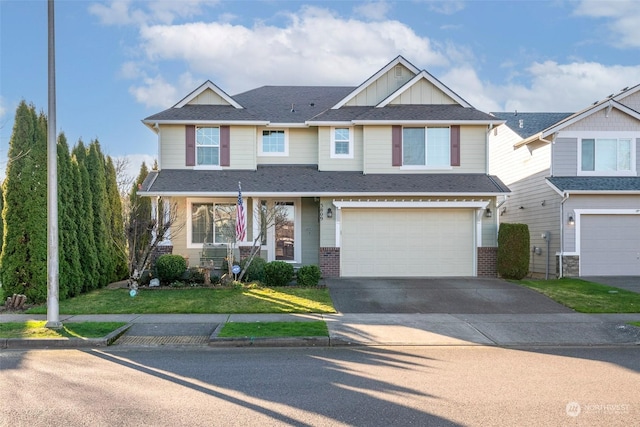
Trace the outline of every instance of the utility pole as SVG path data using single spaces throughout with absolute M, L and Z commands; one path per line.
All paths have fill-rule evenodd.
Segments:
M 56 117 L 55 59 L 55 37 L 54 0 L 48 0 L 48 116 L 47 139 L 47 168 L 48 178 L 47 182 L 48 194 L 48 218 L 47 225 L 48 235 L 47 258 L 47 322 L 45 326 L 49 328 L 56 329 L 62 328 L 62 324 L 59 319 L 59 274 L 58 251 L 59 244 L 58 235 L 58 209 L 57 164 Z

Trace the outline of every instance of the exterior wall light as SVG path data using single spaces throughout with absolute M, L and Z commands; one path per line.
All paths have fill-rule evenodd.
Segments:
M 492 210 L 491 212 L 490 208 L 486 208 L 485 215 L 487 218 L 491 218 L 492 216 Z
M 327 218 L 331 218 L 333 217 L 333 213 L 331 208 L 328 208 L 327 211 Z
M 574 225 L 575 223 L 575 221 L 573 215 L 569 215 L 568 222 L 569 225 Z

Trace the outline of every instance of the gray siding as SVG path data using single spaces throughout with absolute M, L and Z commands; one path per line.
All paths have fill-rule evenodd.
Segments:
M 552 148 L 552 171 L 554 176 L 576 176 L 577 174 L 578 161 L 577 156 L 577 138 L 557 138 Z
M 301 214 L 302 222 L 301 230 L 302 258 L 301 263 L 304 265 L 319 265 L 319 253 L 320 231 L 320 225 L 318 219 L 319 207 L 319 203 L 312 198 L 302 198 L 301 202 L 302 216 Z

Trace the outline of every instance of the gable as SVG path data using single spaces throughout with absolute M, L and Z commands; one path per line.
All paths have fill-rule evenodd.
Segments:
M 603 109 L 587 116 L 563 128 L 561 132 L 580 131 L 609 131 L 613 132 L 628 131 L 640 131 L 640 120 L 629 115 L 615 108 L 613 108 L 609 111 Z
M 443 91 L 431 82 L 425 79 L 420 79 L 420 80 L 404 91 L 398 96 L 391 100 L 389 104 L 395 105 L 428 104 L 456 104 L 458 103 L 454 100 Z
M 354 97 L 345 104 L 347 106 L 374 106 L 386 98 L 413 78 L 417 74 L 401 63 L 398 63 L 392 67 L 368 85 Z
M 210 88 L 206 88 L 205 90 L 196 96 L 187 103 L 187 105 L 231 105 L 230 103 L 217 93 Z

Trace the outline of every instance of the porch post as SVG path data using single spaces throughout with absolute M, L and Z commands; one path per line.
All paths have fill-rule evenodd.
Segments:
M 164 233 L 162 242 L 159 243 L 159 245 L 172 246 L 171 237 L 171 232 L 170 228 L 171 224 L 171 202 L 170 198 L 166 197 L 162 199 L 163 201 L 162 221 L 161 224 L 164 228 L 164 224 L 168 224 L 167 228 Z
M 157 231 L 158 209 L 158 198 L 156 197 L 152 197 L 151 200 L 151 220 L 155 222 L 151 231 L 151 241 L 152 243 L 156 241 L 157 235 Z

